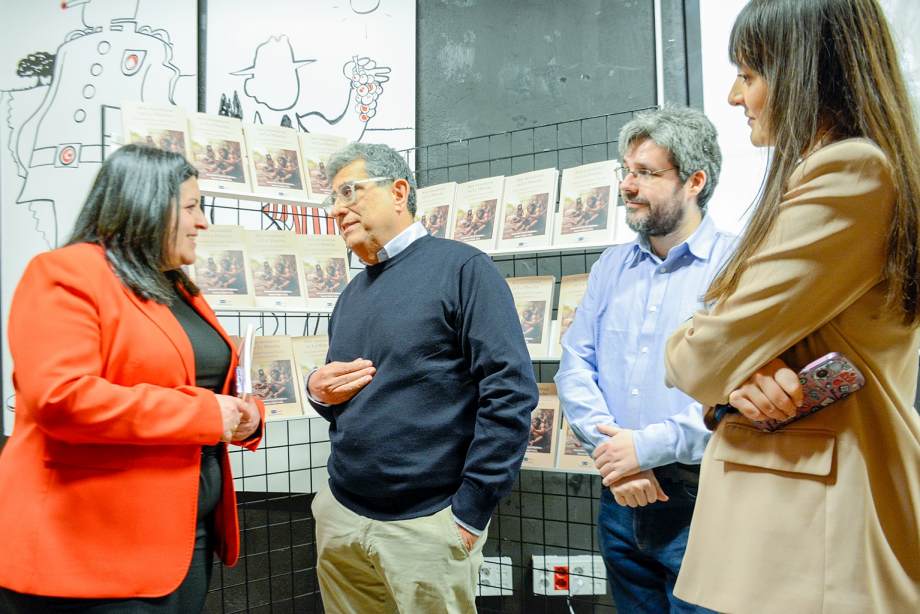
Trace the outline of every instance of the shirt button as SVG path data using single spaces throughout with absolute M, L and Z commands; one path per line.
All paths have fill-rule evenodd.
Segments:
M 648 353 L 648 348 L 647 346 L 643 346 L 640 350 L 642 354 Z
M 637 388 L 633 388 L 630 392 L 632 396 L 638 396 L 639 394 L 639 389 Z
M 668 271 L 666 267 L 661 267 L 659 270 L 660 273 L 667 273 Z
M 657 306 L 653 305 L 649 307 L 649 311 L 652 312 L 656 312 L 657 310 Z

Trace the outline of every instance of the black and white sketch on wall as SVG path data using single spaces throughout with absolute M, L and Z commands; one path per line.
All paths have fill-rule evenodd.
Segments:
M 103 158 L 102 105 L 117 107 L 125 100 L 142 100 L 194 109 L 197 105 L 196 4 L 179 0 L 70 0 L 63 2 L 16 2 L 4 7 L 4 36 L 0 42 L 0 215 L 2 219 L 2 309 L 4 320 L 13 289 L 26 263 L 34 254 L 65 244 L 83 200 Z M 8 406 L 10 361 L 4 342 L 4 406 Z M 116 109 L 108 119 L 108 127 L 121 127 Z
M 208 0 L 206 74 L 207 112 L 233 115 L 247 122 L 290 127 L 299 131 L 340 136 L 350 141 L 381 142 L 400 150 L 415 147 L 415 3 L 396 0 L 265 0 L 256 3 L 245 0 Z M 280 227 L 310 234 L 334 234 L 335 227 L 324 211 L 308 207 L 306 217 L 300 208 L 278 203 L 264 204 L 262 226 Z M 217 217 L 228 210 L 216 207 Z

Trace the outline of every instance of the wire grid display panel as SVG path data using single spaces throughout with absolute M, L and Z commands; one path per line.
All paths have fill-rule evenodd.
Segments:
M 226 614 L 237 612 L 324 612 L 316 578 L 316 550 L 314 524 L 310 507 L 314 493 L 327 479 L 325 464 L 329 453 L 328 426 L 322 418 L 294 418 L 267 423 L 265 442 L 256 453 L 237 451 L 230 454 L 240 503 L 241 557 L 237 567 L 226 568 L 216 562 L 205 611 Z M 532 614 L 613 613 L 615 609 L 609 595 L 535 596 L 531 557 L 547 555 L 572 556 L 598 554 L 596 521 L 601 487 L 599 476 L 551 471 L 523 470 L 509 495 L 493 514 L 483 556 L 510 557 L 512 563 L 513 595 L 477 598 L 479 612 Z M 509 175 L 547 168 L 563 169 L 617 157 L 617 136 L 621 127 L 643 108 L 415 148 L 402 152 L 416 171 L 419 188 L 448 181 L 462 182 L 498 175 Z M 266 229 L 291 230 L 313 234 L 326 234 L 327 215 L 312 209 L 266 205 L 254 202 L 212 199 L 205 209 L 212 221 Z M 562 275 L 586 273 L 601 254 L 603 248 L 578 248 L 546 252 L 499 255 L 492 258 L 505 277 L 552 275 L 556 278 L 552 318 L 557 317 L 559 280 Z M 239 334 L 251 322 L 259 334 L 300 335 L 325 334 L 328 314 L 220 311 L 220 319 L 231 334 Z M 558 368 L 558 360 L 534 361 L 535 373 L 539 382 L 551 382 Z

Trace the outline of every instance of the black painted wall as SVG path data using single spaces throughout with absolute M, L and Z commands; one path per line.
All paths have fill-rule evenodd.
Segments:
M 417 144 L 422 145 L 655 105 L 657 101 L 655 68 L 654 5 L 653 0 L 417 0 Z M 698 45 L 698 0 L 662 0 L 665 82 L 665 98 L 680 103 L 696 102 L 688 91 L 688 76 L 700 72 L 687 61 L 699 61 L 699 51 L 687 50 L 687 40 Z

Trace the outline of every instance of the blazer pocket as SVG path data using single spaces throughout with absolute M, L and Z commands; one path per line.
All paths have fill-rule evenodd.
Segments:
M 722 424 L 715 442 L 714 459 L 725 462 L 757 467 L 779 471 L 825 477 L 830 475 L 832 469 L 836 437 L 832 431 L 805 429 L 782 430 L 771 433 L 762 432 L 754 427 L 734 422 Z

